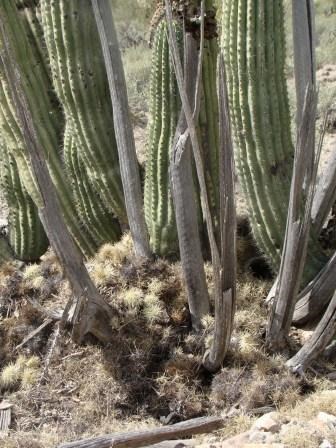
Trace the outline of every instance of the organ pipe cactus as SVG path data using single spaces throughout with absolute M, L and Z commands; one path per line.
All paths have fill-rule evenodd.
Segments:
M 1 2 L 0 7 L 1 16 L 6 23 L 6 31 L 19 68 L 24 90 L 45 155 L 52 178 L 57 191 L 59 201 L 69 230 L 84 254 L 88 256 L 93 255 L 96 249 L 97 245 L 92 237 L 86 233 L 77 216 L 71 191 L 69 187 L 70 181 L 64 171 L 63 163 L 60 151 L 64 126 L 64 122 L 57 99 L 53 92 L 46 64 L 41 58 L 40 47 L 32 44 L 32 31 L 29 22 L 21 11 L 17 10 L 13 2 Z M 3 69 L 0 69 L 0 129 L 9 152 L 16 160 L 22 182 L 35 203 L 39 207 L 43 206 L 39 192 L 36 187 L 29 160 L 8 87 L 7 81 Z
M 1 171 L 1 185 L 8 207 L 8 235 L 9 243 L 15 257 L 23 261 L 37 261 L 46 250 L 48 246 L 48 241 L 39 217 L 37 208 L 28 194 L 20 179 L 17 166 L 13 156 L 9 154 L 3 140 L 0 138 L 0 162 L 2 166 Z M 5 260 L 8 257 L 9 251 L 5 251 L 5 242 L 2 240 L 1 247 L 2 257 L 0 254 L 0 263 L 6 254 Z
M 66 168 L 71 175 L 71 182 L 75 204 L 81 221 L 96 243 L 98 247 L 105 242 L 111 241 L 115 241 L 120 237 L 121 233 L 120 227 L 114 215 L 110 212 L 102 201 L 90 182 L 86 167 L 79 156 L 79 152 L 76 146 L 76 139 L 73 138 L 73 134 L 68 129 L 67 125 L 64 138 L 64 157 Z
M 153 19 L 154 34 L 152 59 L 150 116 L 145 185 L 145 212 L 146 220 L 149 231 L 152 250 L 159 255 L 166 255 L 177 250 L 177 232 L 169 184 L 169 166 L 173 141 L 181 107 L 173 66 L 169 53 L 166 24 L 161 2 L 158 7 Z M 219 199 L 218 184 L 218 108 L 216 92 L 216 66 L 218 50 L 216 28 L 212 25 L 207 27 L 202 74 L 202 86 L 201 107 L 198 130 L 201 139 L 209 198 L 216 228 L 218 224 Z M 187 31 L 192 33 L 195 39 L 199 41 L 199 23 L 200 1 L 180 1 L 172 2 L 175 13 L 175 29 L 181 53 L 183 50 L 183 25 Z M 214 24 L 215 9 L 211 6 L 212 2 L 208 2 L 207 17 L 210 23 Z
M 109 94 L 108 84 L 99 37 L 90 0 L 41 0 L 41 14 L 44 33 L 51 66 L 53 85 L 65 112 L 65 118 L 71 133 L 72 149 L 81 165 L 85 166 L 82 177 L 96 196 L 96 201 L 102 200 L 103 204 L 99 206 L 101 210 L 105 209 L 119 217 L 122 221 L 126 222 L 126 215 L 123 192 L 119 168 L 119 162 L 114 132 L 112 107 Z M 68 164 L 69 173 L 71 177 L 75 176 L 72 165 Z
M 264 252 L 275 270 L 279 269 L 281 251 L 285 230 L 288 206 L 290 181 L 294 151 L 291 136 L 290 116 L 284 67 L 285 63 L 284 9 L 283 1 L 254 0 L 246 1 L 224 0 L 222 46 L 226 62 L 232 122 L 236 149 L 235 157 L 241 185 L 247 201 L 250 212 L 250 219 L 254 235 L 259 246 Z M 325 257 L 316 239 L 312 235 L 309 247 L 308 263 L 305 281 L 311 279 L 325 263 Z
M 158 26 L 154 38 L 152 58 L 150 119 L 149 128 L 149 138 L 147 153 L 144 206 L 145 216 L 150 237 L 150 243 L 154 253 L 162 255 L 176 251 L 178 247 L 177 233 L 172 200 L 169 189 L 169 173 L 170 155 L 181 106 L 172 64 L 170 60 L 166 22 L 162 21 Z M 182 35 L 180 27 L 177 28 L 180 44 Z

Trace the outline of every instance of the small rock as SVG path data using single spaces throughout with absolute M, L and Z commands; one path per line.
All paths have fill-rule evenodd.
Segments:
M 336 427 L 336 418 L 334 415 L 323 412 L 319 412 L 316 418 L 323 423 L 329 427 L 329 429 L 335 429 Z
M 230 438 L 225 440 L 225 441 L 220 444 L 220 448 L 242 448 L 248 442 L 250 433 L 249 431 L 244 433 L 243 433 Z
M 333 446 L 328 440 L 324 439 L 320 445 L 319 448 L 334 448 L 334 444 Z
M 257 420 L 252 427 L 252 430 L 262 431 L 274 433 L 278 432 L 281 428 L 281 424 L 279 422 L 280 417 L 278 413 L 276 412 L 271 412 L 269 413 L 264 415 Z
M 258 443 L 262 443 L 266 442 L 266 435 L 267 433 L 259 431 L 252 431 L 249 437 L 249 442 Z

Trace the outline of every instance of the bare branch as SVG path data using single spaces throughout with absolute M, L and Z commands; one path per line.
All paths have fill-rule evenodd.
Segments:
M 293 32 L 294 60 L 294 64 L 297 102 L 297 126 L 299 127 L 302 119 L 306 89 L 307 85 L 316 89 L 316 66 L 315 47 L 316 43 L 315 28 L 315 13 L 313 0 L 292 0 Z
M 336 151 L 331 153 L 328 164 L 321 174 L 317 185 L 312 208 L 312 223 L 315 234 L 319 235 L 331 209 L 336 199 Z M 328 118 L 330 112 L 330 108 L 325 115 L 320 136 L 319 146 L 322 148 L 325 133 L 326 133 Z
M 296 298 L 298 293 L 306 257 L 310 225 L 311 210 L 319 156 L 314 161 L 314 132 L 317 102 L 317 95 L 313 88 L 308 85 L 306 95 L 302 119 L 298 132 L 288 212 L 286 232 L 279 275 L 277 281 L 277 288 L 273 306 L 267 330 L 267 345 L 273 350 L 280 350 L 285 344 L 293 317 Z M 304 184 L 306 184 L 307 196 L 303 214 L 302 210 L 302 203 L 304 191 Z
M 143 211 L 142 200 L 142 194 L 138 162 L 136 154 L 134 136 L 129 111 L 128 99 L 124 71 L 113 18 L 110 0 L 91 0 L 94 12 L 103 52 L 109 85 L 112 103 L 114 125 L 118 150 L 122 182 L 125 198 L 125 202 L 129 224 L 134 244 L 136 254 L 141 257 L 150 258 L 151 254 L 146 224 Z
M 220 213 L 221 264 L 220 277 L 221 281 L 218 285 L 218 290 L 215 296 L 215 326 L 213 342 L 209 352 L 206 355 L 203 361 L 208 370 L 215 371 L 221 366 L 227 352 L 230 342 L 233 324 L 233 319 L 235 311 L 236 293 L 236 221 L 235 198 L 234 166 L 233 148 L 230 121 L 230 117 L 229 104 L 223 55 L 221 53 L 218 58 L 218 85 L 220 137 L 219 151 Z
M 170 169 L 171 186 L 174 204 L 181 260 L 185 280 L 193 329 L 197 331 L 201 330 L 201 320 L 209 311 L 209 297 L 208 293 L 202 253 L 198 220 L 197 203 L 192 170 L 192 158 L 190 142 L 184 111 L 181 111 L 173 145 Z M 194 98 L 195 110 L 200 91 L 199 84 L 201 70 L 197 70 L 194 63 L 197 59 L 197 42 L 188 32 L 185 38 L 185 84 L 188 96 L 192 101 Z M 195 98 L 193 96 L 196 89 Z M 200 52 L 199 59 L 202 57 Z

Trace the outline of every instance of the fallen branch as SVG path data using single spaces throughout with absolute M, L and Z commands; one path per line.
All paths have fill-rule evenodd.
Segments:
M 111 434 L 95 438 L 72 442 L 59 445 L 59 448 L 117 448 L 136 448 L 168 440 L 178 439 L 191 436 L 197 434 L 208 433 L 214 431 L 223 427 L 225 420 L 220 417 L 201 417 L 173 425 L 145 431 L 136 431 L 132 432 Z

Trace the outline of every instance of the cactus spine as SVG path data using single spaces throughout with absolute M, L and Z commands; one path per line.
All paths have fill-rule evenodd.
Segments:
M 72 152 L 77 152 L 77 157 L 81 164 L 86 168 L 82 175 L 87 177 L 85 181 L 96 194 L 96 201 L 100 197 L 106 209 L 118 216 L 121 220 L 126 221 L 126 216 L 113 123 L 112 112 L 107 79 L 100 43 L 90 0 L 75 0 L 71 1 L 63 0 L 41 0 L 41 7 L 42 23 L 51 65 L 53 84 L 59 99 L 64 108 L 66 121 L 71 130 L 73 143 Z M 76 176 L 70 168 L 69 175 Z M 73 164 L 67 167 L 72 168 Z
M 254 235 L 259 246 L 265 253 L 275 270 L 279 267 L 281 251 L 285 230 L 289 196 L 290 180 L 294 150 L 291 139 L 290 118 L 286 81 L 284 71 L 285 58 L 284 15 L 282 0 L 270 1 L 264 0 L 224 0 L 223 22 L 222 26 L 223 34 L 222 45 L 227 66 L 228 84 L 236 151 L 236 161 L 241 185 L 250 209 L 250 218 Z M 306 275 L 306 279 L 312 278 L 325 262 L 325 258 L 317 242 L 312 238 L 310 244 L 309 266 Z
M 150 240 L 153 252 L 160 255 L 165 255 L 177 251 L 177 233 L 169 182 L 169 168 L 172 146 L 181 107 L 173 66 L 170 59 L 166 24 L 160 4 L 153 18 L 159 17 L 159 24 L 155 25 L 152 59 L 150 116 L 145 185 L 145 215 L 150 236 Z M 198 128 L 202 145 L 208 191 L 215 224 L 218 224 L 219 197 L 218 184 L 218 108 L 216 92 L 216 67 L 218 48 L 216 33 L 211 33 L 206 36 L 202 74 L 202 86 L 201 109 Z M 182 1 L 172 4 L 178 14 L 174 25 L 182 53 L 183 43 L 183 27 L 179 13 L 183 11 L 182 15 L 190 18 L 199 14 L 199 1 Z M 199 39 L 199 27 L 194 28 L 191 20 L 187 25 L 188 30 L 193 33 L 195 39 Z M 216 12 L 209 1 L 207 14 L 213 18 Z
M 12 248 L 15 257 L 23 261 L 37 261 L 46 250 L 48 246 L 48 241 L 42 225 L 38 215 L 38 210 L 22 183 L 19 176 L 19 172 L 14 158 L 9 154 L 3 140 L 0 137 L 0 163 L 2 164 L 1 175 L 1 185 L 7 204 L 9 210 L 8 219 L 8 234 L 10 247 Z M 1 245 L 4 246 L 4 241 Z

